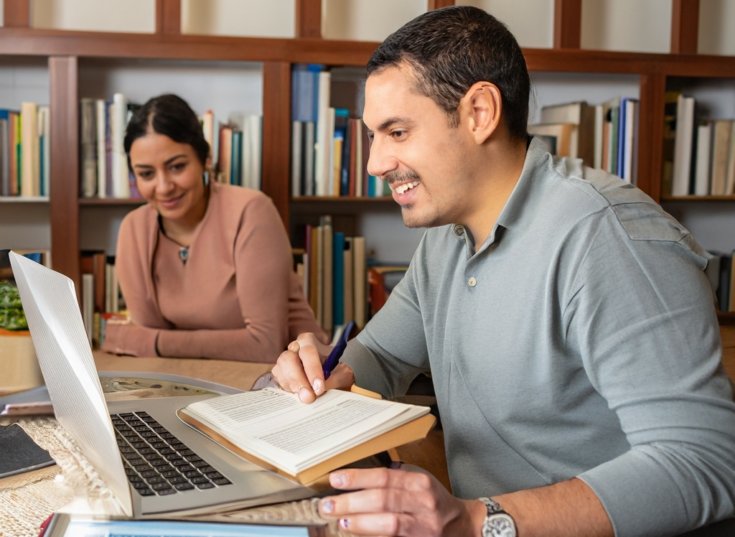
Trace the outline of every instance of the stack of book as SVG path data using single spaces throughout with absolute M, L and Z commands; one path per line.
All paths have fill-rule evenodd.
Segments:
M 359 328 L 363 328 L 367 320 L 367 282 L 365 238 L 358 236 L 351 237 L 342 232 L 334 232 L 331 216 L 321 216 L 317 226 L 307 225 L 305 231 L 305 249 L 297 252 L 296 270 L 301 278 L 305 295 L 311 306 L 320 325 L 330 334 L 351 321 L 355 321 Z
M 134 178 L 128 169 L 127 158 L 124 149 L 124 136 L 129 119 L 138 105 L 131 104 L 122 93 L 115 93 L 111 102 L 100 99 L 82 98 L 80 104 L 80 133 L 81 155 L 80 169 L 81 177 L 81 195 L 85 198 L 140 198 Z
M 234 112 L 229 115 L 227 123 L 220 123 L 218 127 L 217 180 L 221 182 L 257 190 L 261 190 L 262 176 L 262 116 L 238 112 Z M 210 143 L 210 147 L 214 149 L 212 129 L 214 124 L 214 117 L 212 111 L 207 111 L 201 118 L 202 125 L 205 133 L 205 138 Z
M 389 188 L 375 177 L 368 174 L 367 169 L 369 146 L 367 131 L 361 119 L 357 117 L 347 108 L 331 106 L 332 98 L 332 75 L 320 65 L 301 65 L 294 65 L 292 73 L 292 138 L 291 161 L 292 197 L 307 196 L 378 197 L 390 195 Z
M 103 252 L 82 252 L 80 263 L 82 278 L 82 316 L 89 341 L 95 347 L 100 347 L 104 339 L 105 329 L 107 322 L 127 322 L 127 317 L 115 270 L 114 256 L 108 256 Z
M 664 157 L 663 180 L 665 194 L 672 196 L 716 196 L 735 195 L 735 121 L 723 119 L 719 120 L 697 120 L 696 102 L 694 97 L 685 96 L 679 92 L 667 92 L 665 98 Z
M 19 110 L 0 109 L 0 196 L 29 198 L 49 195 L 50 159 L 50 111 L 48 106 L 41 106 L 31 102 L 23 102 Z
M 546 143 L 551 153 L 561 157 L 578 158 L 587 166 L 608 171 L 635 185 L 637 166 L 637 142 L 639 107 L 637 99 L 616 97 L 604 103 L 592 106 L 583 101 L 543 107 L 541 111 L 541 123 L 528 126 L 528 132 Z

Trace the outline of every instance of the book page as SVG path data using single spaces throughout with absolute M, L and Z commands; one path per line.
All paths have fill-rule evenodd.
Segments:
M 301 403 L 295 395 L 274 388 L 215 398 L 191 404 L 185 411 L 204 421 L 228 439 L 246 451 L 290 472 L 296 473 L 349 448 L 428 412 L 428 408 L 374 399 L 348 392 L 331 390 L 309 405 Z

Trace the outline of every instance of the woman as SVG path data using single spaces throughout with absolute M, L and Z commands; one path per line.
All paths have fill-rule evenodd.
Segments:
M 206 181 L 210 150 L 197 117 L 185 101 L 174 95 L 163 95 L 150 100 L 134 114 L 128 125 L 124 143 L 129 165 L 141 194 L 148 203 L 127 215 L 121 225 L 117 244 L 116 272 L 132 321 L 130 325 L 108 325 L 102 349 L 110 352 L 140 356 L 200 357 L 245 361 L 274 362 L 287 343 L 303 332 L 315 332 L 322 340 L 326 336 L 317 323 L 302 293 L 297 277 L 293 271 L 290 244 L 279 216 L 269 197 L 257 191 Z

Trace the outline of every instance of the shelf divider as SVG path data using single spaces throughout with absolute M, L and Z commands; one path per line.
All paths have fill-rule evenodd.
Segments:
M 664 109 L 664 96 L 666 89 L 666 76 L 659 74 L 649 74 L 640 76 L 640 85 L 638 145 L 638 153 L 637 186 L 659 203 L 661 194 L 661 186 L 663 147 Z
M 673 0 L 672 5 L 672 16 L 671 39 L 670 52 L 673 54 L 696 54 L 698 47 L 699 14 L 700 4 L 700 0 Z
M 295 11 L 296 31 L 295 33 L 297 38 L 301 38 L 322 39 L 322 0 L 296 0 Z
M 581 44 L 581 12 L 582 8 L 581 4 L 582 0 L 555 0 L 554 7 L 554 41 L 553 45 L 555 49 L 579 49 Z
M 80 283 L 79 248 L 80 244 L 78 199 L 79 195 L 79 137 L 78 118 L 79 114 L 78 95 L 78 58 L 74 56 L 51 56 L 49 60 L 50 98 L 50 123 L 52 144 L 50 159 L 53 164 L 50 169 L 50 208 L 51 244 L 53 268 L 71 278 L 74 283 L 79 299 Z
M 30 28 L 30 0 L 5 0 L 3 6 L 4 26 L 14 28 Z
M 156 34 L 161 35 L 181 35 L 181 0 L 156 0 Z
M 291 64 L 287 62 L 263 62 L 263 128 L 262 191 L 272 199 L 281 217 L 286 229 L 288 228 L 290 179 L 291 83 Z

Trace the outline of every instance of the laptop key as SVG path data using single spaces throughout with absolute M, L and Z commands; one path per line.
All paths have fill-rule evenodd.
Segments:
M 207 462 L 203 460 L 199 460 L 191 463 L 194 467 L 198 468 L 203 471 L 210 471 L 213 469 L 212 468 Z
M 180 491 L 191 490 L 195 488 L 193 485 L 187 482 L 183 482 L 185 483 L 180 483 L 175 485 L 175 489 Z
M 193 470 L 191 471 L 186 471 L 182 472 L 183 475 L 188 478 L 195 478 L 201 476 L 201 474 L 197 471 Z
M 210 489 L 215 487 L 215 485 L 214 484 L 210 482 L 205 482 L 207 483 L 202 483 L 195 485 L 200 489 Z
M 148 486 L 145 482 L 141 481 L 133 483 L 133 487 L 137 490 L 145 489 L 149 487 Z
M 212 471 L 208 472 L 203 472 L 205 476 L 211 479 L 219 478 L 223 477 L 223 475 L 216 471 Z
M 211 481 L 220 486 L 226 485 L 232 483 L 227 479 L 223 477 L 219 478 L 215 478 Z
M 209 482 L 209 481 L 206 477 L 200 476 L 202 477 L 192 477 L 190 480 L 191 483 L 195 484 L 199 484 Z
M 160 482 L 162 483 L 157 483 L 152 486 L 151 488 L 155 491 L 159 491 L 164 490 L 171 489 L 171 485 L 170 485 L 166 482 Z
M 147 470 L 139 473 L 144 478 L 152 477 L 160 474 L 154 470 Z
M 185 478 L 179 475 L 180 476 L 172 477 L 167 479 L 169 483 L 173 484 L 177 484 L 184 483 L 188 482 Z
M 146 482 L 150 485 L 152 485 L 165 482 L 164 478 L 160 477 L 162 476 L 157 475 L 146 479 Z
M 151 465 L 157 468 L 163 466 L 168 466 L 168 462 L 164 460 L 159 458 L 150 462 Z
M 177 493 L 178 492 L 174 489 L 170 488 L 169 489 L 165 489 L 163 490 L 157 491 L 157 494 L 160 496 L 165 496 Z

